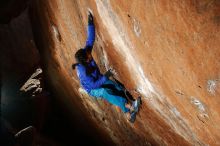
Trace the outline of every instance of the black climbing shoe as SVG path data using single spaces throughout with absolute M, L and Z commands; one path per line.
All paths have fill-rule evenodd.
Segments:
M 132 105 L 133 110 L 130 112 L 130 120 L 128 120 L 132 123 L 134 123 L 134 122 L 136 118 L 136 114 L 138 113 L 141 102 L 141 97 L 137 97 L 139 98 L 133 102 Z
M 134 111 L 130 113 L 130 117 L 129 121 L 132 123 L 136 122 L 135 121 L 137 112 Z

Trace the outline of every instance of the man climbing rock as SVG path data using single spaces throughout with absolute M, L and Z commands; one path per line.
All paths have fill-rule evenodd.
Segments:
M 91 12 L 88 12 L 88 22 L 87 35 L 87 39 L 86 44 L 84 48 L 78 50 L 75 54 L 75 59 L 77 63 L 73 64 L 73 69 L 77 68 L 77 75 L 79 78 L 82 87 L 86 90 L 88 94 L 98 99 L 104 99 L 108 101 L 110 103 L 116 106 L 120 107 L 120 108 L 126 115 L 129 121 L 133 123 L 134 122 L 136 117 L 136 113 L 138 112 L 140 103 L 140 97 L 136 100 L 132 102 L 129 103 L 125 96 L 116 93 L 121 93 L 124 89 L 117 83 L 109 79 L 113 75 L 112 70 L 108 70 L 104 75 L 100 73 L 100 71 L 91 54 L 93 46 L 95 39 L 95 27 L 93 21 L 93 17 Z

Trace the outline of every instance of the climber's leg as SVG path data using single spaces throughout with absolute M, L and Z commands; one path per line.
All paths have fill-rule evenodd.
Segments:
M 92 96 L 96 97 L 97 98 L 102 98 L 108 101 L 108 102 L 121 108 L 121 109 L 124 113 L 129 112 L 129 108 L 126 107 L 127 101 L 126 99 L 120 96 L 118 96 L 114 95 L 111 89 L 105 88 L 97 88 L 99 89 L 95 89 L 91 90 L 89 94 Z
M 110 80 L 108 80 L 103 84 L 106 85 L 111 85 L 115 87 L 118 91 L 123 91 L 123 87 L 118 84 L 115 82 L 109 79 Z

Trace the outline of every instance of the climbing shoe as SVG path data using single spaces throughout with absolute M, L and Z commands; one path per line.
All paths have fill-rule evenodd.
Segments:
M 132 123 L 136 122 L 135 121 L 137 112 L 134 111 L 130 113 L 130 117 L 129 121 Z
M 138 112 L 139 111 L 139 107 L 141 103 L 141 98 L 139 96 L 134 102 L 133 100 L 132 106 L 134 110 L 134 112 Z

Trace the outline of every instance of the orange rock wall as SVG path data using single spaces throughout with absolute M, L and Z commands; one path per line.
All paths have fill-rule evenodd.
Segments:
M 122 145 L 151 145 L 220 145 L 220 110 L 219 106 L 220 100 L 220 51 L 219 47 L 220 39 L 219 35 L 220 27 L 220 2 L 215 0 L 197 0 L 169 1 L 141 0 L 137 1 L 115 0 L 83 0 L 79 1 L 67 0 L 55 0 L 51 1 L 47 0 L 35 0 L 32 5 L 31 13 L 34 31 L 36 35 L 38 46 L 40 47 L 50 84 L 54 88 L 56 93 L 60 96 L 60 100 L 71 111 L 76 112 L 74 107 L 77 106 L 79 111 L 83 112 L 87 116 L 86 120 L 93 121 L 91 125 L 96 127 L 108 137 L 110 137 L 114 143 Z M 92 106 L 86 107 L 83 103 L 86 99 L 79 94 L 78 89 L 80 85 L 75 72 L 71 68 L 72 63 L 74 63 L 74 53 L 81 47 L 85 46 L 86 34 L 87 15 L 86 13 L 88 8 L 92 10 L 94 15 L 97 35 L 93 53 L 102 71 L 106 71 L 111 65 L 117 72 L 116 78 L 120 80 L 128 89 L 137 89 L 142 95 L 143 105 L 135 123 L 133 125 L 127 122 L 122 113 L 117 111 L 114 107 L 102 101 L 94 101 L 99 110 L 99 112 Z

